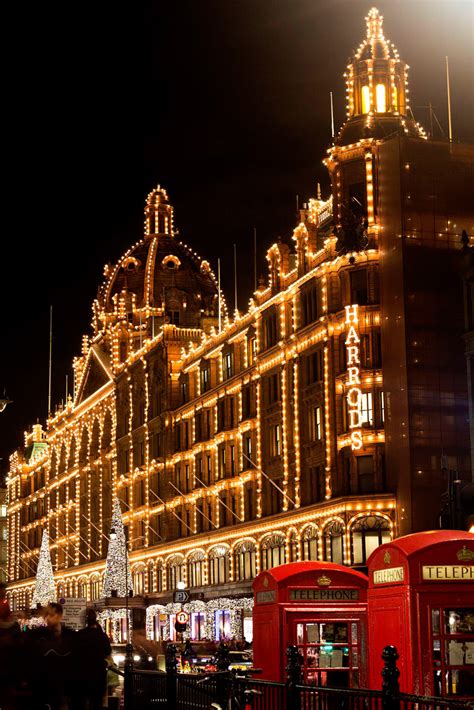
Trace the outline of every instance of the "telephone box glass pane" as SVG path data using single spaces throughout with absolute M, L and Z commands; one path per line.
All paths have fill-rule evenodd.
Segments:
M 317 643 L 319 642 L 319 633 L 318 624 L 308 624 L 306 625 L 307 637 L 307 642 L 308 644 Z
M 304 640 L 303 629 L 303 624 L 297 624 L 297 635 L 296 633 L 297 639 L 297 644 L 303 644 Z
M 466 670 L 450 670 L 446 672 L 446 686 L 448 695 L 456 695 L 462 697 L 470 696 L 474 695 L 474 670 Z
M 474 633 L 474 608 L 458 608 L 454 609 L 445 609 L 444 614 L 445 634 L 457 634 Z
M 439 635 L 440 631 L 440 613 L 439 609 L 433 609 L 431 610 L 432 622 L 432 631 L 433 635 Z

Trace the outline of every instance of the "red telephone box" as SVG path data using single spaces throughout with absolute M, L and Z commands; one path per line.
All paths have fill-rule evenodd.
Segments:
M 286 651 L 287 645 L 297 645 L 304 659 L 303 670 L 304 682 L 329 687 L 365 687 L 367 682 L 367 577 L 358 572 L 334 563 L 309 561 L 283 565 L 260 573 L 253 582 L 254 596 L 253 623 L 253 665 L 262 669 L 262 677 L 270 680 L 285 681 Z
M 421 695 L 464 698 L 474 697 L 474 534 L 457 531 L 429 531 L 398 538 L 377 548 L 368 559 L 369 583 L 368 603 L 369 613 L 370 687 L 379 689 L 382 664 L 380 657 L 384 646 L 390 644 L 396 646 L 399 654 L 400 686 L 402 691 Z

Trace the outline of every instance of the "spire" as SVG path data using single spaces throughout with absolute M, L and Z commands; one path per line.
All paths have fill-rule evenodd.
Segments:
M 382 25 L 383 25 L 383 16 L 379 12 L 377 8 L 373 7 L 366 18 L 367 30 L 367 40 L 384 40 Z

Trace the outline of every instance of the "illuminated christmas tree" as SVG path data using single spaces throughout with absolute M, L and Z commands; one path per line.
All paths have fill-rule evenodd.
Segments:
M 115 497 L 114 501 L 111 530 L 107 556 L 103 588 L 103 597 L 109 597 L 114 596 L 125 597 L 127 588 L 131 592 L 133 587 L 125 535 L 119 500 Z
M 35 587 L 31 606 L 36 607 L 38 604 L 44 606 L 51 602 L 56 601 L 56 593 L 49 547 L 49 536 L 47 530 L 43 529 L 42 540 L 37 569 Z

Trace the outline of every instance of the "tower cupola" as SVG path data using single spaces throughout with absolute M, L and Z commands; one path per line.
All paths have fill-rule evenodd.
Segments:
M 346 73 L 347 119 L 335 143 L 342 145 L 355 142 L 361 138 L 373 137 L 378 138 L 386 136 L 396 131 L 401 131 L 407 134 L 424 137 L 423 131 L 413 119 L 409 108 L 408 65 L 402 61 L 394 44 L 385 38 L 383 31 L 383 19 L 377 8 L 372 8 L 366 18 L 366 36 L 348 63 Z
M 147 197 L 145 209 L 145 239 L 157 236 L 164 236 L 173 237 L 173 208 L 169 201 L 168 195 L 165 189 L 158 185 Z

